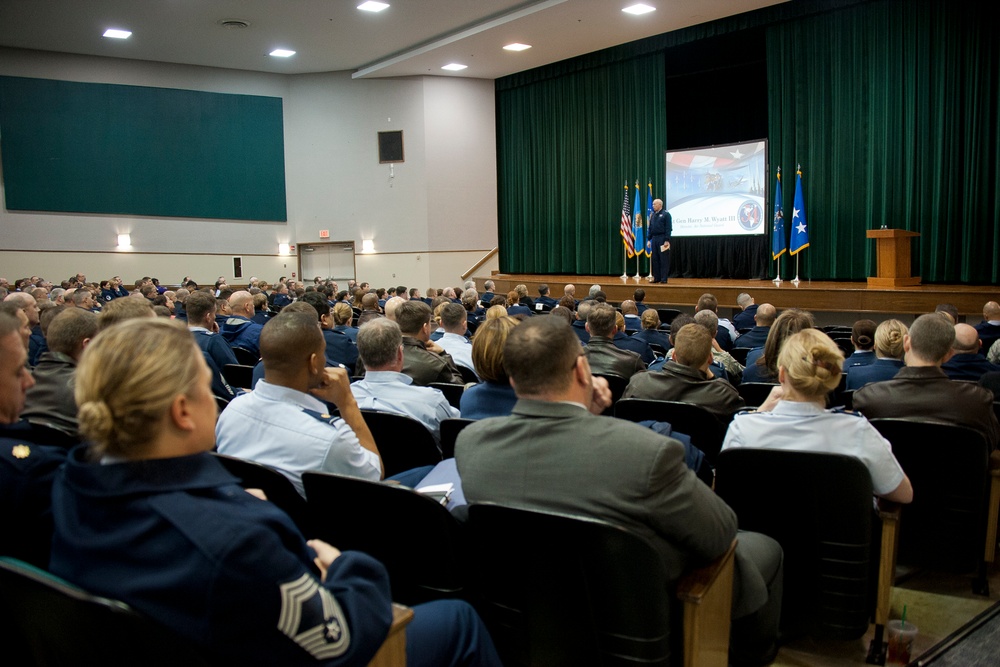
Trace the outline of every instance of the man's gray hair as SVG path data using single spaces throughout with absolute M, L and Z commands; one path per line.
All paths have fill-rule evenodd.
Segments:
M 364 323 L 359 329 L 357 337 L 358 352 L 367 370 L 378 370 L 388 367 L 396 361 L 399 349 L 402 344 L 402 334 L 398 324 L 387 318 L 377 318 Z
M 746 309 L 751 303 L 753 299 L 748 293 L 740 293 L 737 297 L 736 301 L 738 306 L 742 309 Z
M 695 322 L 705 327 L 712 335 L 714 337 L 718 330 L 719 319 L 716 313 L 710 310 L 701 310 L 694 314 L 694 318 Z

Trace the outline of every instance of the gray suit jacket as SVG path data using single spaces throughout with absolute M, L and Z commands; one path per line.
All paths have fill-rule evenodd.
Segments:
M 468 502 L 490 501 L 513 506 L 602 518 L 646 536 L 663 555 L 670 578 L 675 580 L 689 563 L 701 564 L 723 553 L 736 535 L 736 514 L 686 467 L 682 444 L 631 422 L 593 415 L 576 405 L 520 399 L 510 417 L 489 418 L 470 425 L 460 433 L 456 447 L 456 462 Z

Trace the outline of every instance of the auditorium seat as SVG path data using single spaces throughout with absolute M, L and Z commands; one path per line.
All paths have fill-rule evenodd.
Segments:
M 608 415 L 613 415 L 615 405 L 620 399 L 628 385 L 629 379 L 618 375 L 610 374 L 598 374 L 596 373 L 592 376 L 604 378 L 608 383 L 612 398 L 612 404 L 601 414 Z
M 305 472 L 303 479 L 316 537 L 344 550 L 360 550 L 381 561 L 388 571 L 394 599 L 407 604 L 415 604 L 441 598 L 460 597 L 464 594 L 467 561 L 462 540 L 461 525 L 442 504 L 407 487 L 330 473 Z
M 475 422 L 476 420 L 460 418 L 449 418 L 441 421 L 441 447 L 443 459 L 454 458 L 454 452 L 458 434 L 467 426 Z
M 748 408 L 757 408 L 764 402 L 777 383 L 749 382 L 743 382 L 736 388 Z
M 432 382 L 427 386 L 437 389 L 442 392 L 450 405 L 456 409 L 460 409 L 460 404 L 462 395 L 465 389 L 465 385 L 461 384 L 438 382 Z
M 678 316 L 681 314 L 681 311 L 676 309 L 660 308 L 656 308 L 661 324 L 661 326 L 669 327 L 670 323 Z
M 213 452 L 213 454 L 228 472 L 238 479 L 243 489 L 259 489 L 263 491 L 268 500 L 281 509 L 290 517 L 302 533 L 308 537 L 311 533 L 312 527 L 309 521 L 305 501 L 288 478 L 274 468 L 249 460 Z
M 747 355 L 752 348 L 740 347 L 734 347 L 728 352 L 736 361 L 742 365 L 746 364 Z
M 619 418 L 635 422 L 650 420 L 670 423 L 673 430 L 690 436 L 692 444 L 703 452 L 710 463 L 714 463 L 722 446 L 729 420 L 724 423 L 711 412 L 701 405 L 677 401 L 668 401 L 632 398 L 619 400 L 615 406 L 614 415 Z
M 223 377 L 230 386 L 250 390 L 252 387 L 252 382 L 254 366 L 250 365 L 236 364 L 225 364 L 222 370 Z
M 421 423 L 407 416 L 369 410 L 361 410 L 362 415 L 371 432 L 382 459 L 384 477 L 389 477 L 421 466 L 434 465 L 441 461 L 441 453 L 430 431 Z
M 784 553 L 784 590 L 782 610 L 782 631 L 792 636 L 805 632 L 822 637 L 857 639 L 867 633 L 874 590 L 876 594 L 876 638 L 871 647 L 876 656 L 883 649 L 881 640 L 889 612 L 889 597 L 894 578 L 896 533 L 899 519 L 899 506 L 884 502 L 885 510 L 875 513 L 872 504 L 873 492 L 870 472 L 858 458 L 837 454 L 742 448 L 723 451 L 717 461 L 715 487 L 718 494 L 737 513 L 740 529 L 764 533 L 781 543 Z
M 233 347 L 232 350 L 239 364 L 242 365 L 256 366 L 259 360 L 259 356 L 249 351 L 248 349 L 240 347 Z
M 733 588 L 733 558 L 735 542 L 723 556 L 703 568 L 687 573 L 675 586 L 680 602 L 670 599 L 675 582 L 668 581 L 661 554 L 644 536 L 600 520 L 477 502 L 469 507 L 470 576 L 474 601 L 506 666 L 648 665 L 665 667 L 675 665 L 726 665 L 728 661 L 729 619 Z

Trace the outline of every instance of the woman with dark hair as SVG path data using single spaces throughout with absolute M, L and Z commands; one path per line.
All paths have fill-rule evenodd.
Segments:
M 814 318 L 810 312 L 792 308 L 783 312 L 776 319 L 769 332 L 763 348 L 755 348 L 748 353 L 745 368 L 743 374 L 742 382 L 756 382 L 773 383 L 778 382 L 778 365 L 777 360 L 782 346 L 787 338 L 800 331 L 814 327 Z

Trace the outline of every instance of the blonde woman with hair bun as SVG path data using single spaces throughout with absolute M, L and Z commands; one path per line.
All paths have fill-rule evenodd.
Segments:
M 876 359 L 872 364 L 848 368 L 846 388 L 850 390 L 856 390 L 870 383 L 893 379 L 898 371 L 905 366 L 903 359 L 903 339 L 908 333 L 908 327 L 897 319 L 890 319 L 879 324 L 875 331 L 874 340 L 874 348 L 876 355 Z
M 165 319 L 143 318 L 119 323 L 99 333 L 85 350 L 76 371 L 75 399 L 79 407 L 80 430 L 91 442 L 73 449 L 53 485 L 51 510 L 55 526 L 49 570 L 92 593 L 125 602 L 197 647 L 207 661 L 222 664 L 299 665 L 367 664 L 384 641 L 393 615 L 388 574 L 379 562 L 361 552 L 344 552 L 318 540 L 306 541 L 290 518 L 274 505 L 244 491 L 211 453 L 215 443 L 216 403 L 211 391 L 211 374 L 199 348 L 185 326 Z M 418 605 L 407 631 L 407 664 L 445 664 L 453 657 L 475 656 L 485 665 L 500 665 L 482 622 L 465 602 L 444 601 L 444 606 Z M 350 508 L 328 508 L 334 513 Z
M 862 415 L 825 409 L 826 395 L 839 384 L 844 357 L 837 345 L 825 334 L 815 329 L 804 329 L 786 339 L 777 358 L 778 379 L 780 383 L 757 412 L 738 414 L 729 426 L 722 449 L 737 447 L 845 454 L 860 459 L 869 470 L 876 495 L 895 502 L 908 503 L 912 501 L 912 486 L 892 453 L 890 445 Z

